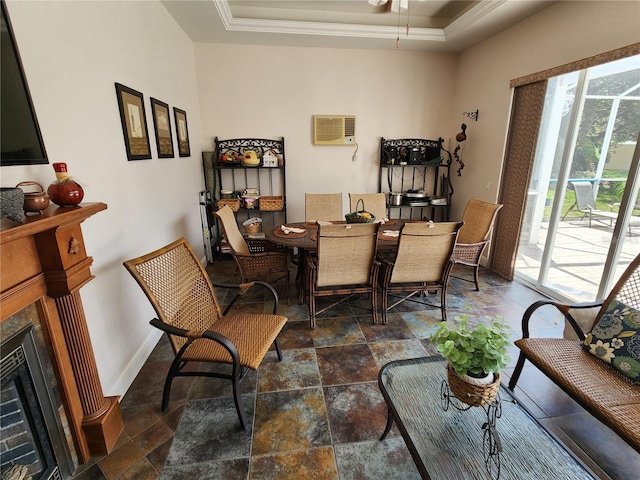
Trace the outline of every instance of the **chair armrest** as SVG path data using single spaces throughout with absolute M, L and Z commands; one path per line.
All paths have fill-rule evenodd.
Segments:
M 239 284 L 229 284 L 211 281 L 214 287 L 230 289 L 237 289 L 238 291 L 234 297 L 224 310 L 222 315 L 227 315 L 231 307 L 244 295 L 253 287 L 259 287 L 266 288 L 272 294 L 274 303 L 273 310 L 273 315 L 277 314 L 279 299 L 277 292 L 269 283 L 262 281 L 254 281 L 249 283 Z
M 564 316 L 566 320 L 580 340 L 584 342 L 585 334 L 579 324 L 569 310 L 576 309 L 580 310 L 585 309 L 589 309 L 602 306 L 602 302 L 595 302 L 575 304 L 565 304 L 549 300 L 540 300 L 530 305 L 525 312 L 522 319 L 522 338 L 530 338 L 530 331 L 529 326 L 533 313 L 542 306 L 551 305 L 557 308 Z
M 451 258 L 456 263 L 466 264 L 472 266 L 476 265 L 484 249 L 489 242 L 489 240 L 485 240 L 480 242 L 464 244 L 462 243 L 455 243 Z
M 265 252 L 260 252 L 247 254 L 235 253 L 236 257 L 241 259 L 262 258 L 266 257 L 281 258 L 284 256 L 286 258 L 286 251 L 267 251 Z
M 234 363 L 239 364 L 239 355 L 237 349 L 231 340 L 219 333 L 210 330 L 206 330 L 198 332 L 188 331 L 163 322 L 157 318 L 155 318 L 150 321 L 151 325 L 171 335 L 183 337 L 189 339 L 189 342 L 182 347 L 181 352 L 196 338 L 205 338 L 217 342 L 227 350 L 233 359 Z

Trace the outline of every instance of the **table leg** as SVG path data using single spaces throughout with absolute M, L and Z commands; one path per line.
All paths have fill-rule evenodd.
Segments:
M 298 267 L 296 275 L 296 285 L 298 294 L 298 298 L 299 304 L 303 304 L 306 299 L 306 294 L 305 290 L 306 284 L 306 276 L 305 272 L 306 266 L 306 259 L 307 253 L 305 249 L 299 248 L 298 251 L 299 256 L 298 261 Z
M 386 437 L 390 431 L 392 427 L 394 419 L 390 408 L 388 408 L 387 422 L 386 425 L 385 429 L 381 437 L 380 436 L 380 441 L 383 441 Z

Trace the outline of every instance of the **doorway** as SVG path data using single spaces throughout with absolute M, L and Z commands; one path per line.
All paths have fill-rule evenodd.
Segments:
M 640 251 L 639 149 L 640 121 L 640 56 L 635 56 L 549 79 L 523 221 L 514 276 L 551 297 L 571 302 L 596 301 L 604 298 L 617 278 L 628 264 Z

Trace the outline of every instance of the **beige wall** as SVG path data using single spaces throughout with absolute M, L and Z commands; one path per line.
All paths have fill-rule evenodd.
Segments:
M 164 245 L 180 236 L 186 236 L 202 254 L 203 250 L 197 192 L 202 188 L 199 104 L 197 94 L 192 43 L 159 2 L 58 2 L 8 1 L 8 7 L 50 162 L 67 162 L 70 173 L 84 185 L 86 202 L 106 202 L 108 209 L 82 223 L 87 251 L 94 259 L 92 271 L 96 278 L 82 289 L 81 293 L 101 379 L 106 395 L 124 394 L 159 337 L 158 331 L 147 323 L 155 315 L 141 291 L 123 267 L 122 262 Z M 128 162 L 125 151 L 114 82 L 118 82 L 144 93 L 148 129 L 154 128 L 148 97 L 154 97 L 187 111 L 192 157 L 185 158 L 158 159 L 153 135 L 150 140 L 153 159 Z M 51 164 L 31 167 L 1 167 L 1 186 L 14 186 L 22 180 L 37 180 L 46 187 L 55 177 Z
M 456 193 L 452 210 L 454 218 L 460 217 L 468 199 L 475 197 L 488 201 L 497 201 L 499 182 L 509 117 L 512 92 L 508 83 L 513 79 L 585 58 L 635 43 L 640 41 L 640 2 L 636 1 L 595 1 L 555 3 L 534 16 L 462 53 L 458 70 L 453 120 L 465 121 L 460 112 L 479 109 L 479 122 L 468 121 L 468 138 L 465 154 L 466 166 L 462 176 L 453 178 Z M 491 185 L 485 190 L 486 181 Z
M 381 137 L 446 138 L 453 134 L 447 127 L 454 95 L 457 55 L 414 52 L 250 46 L 211 44 L 197 44 L 195 50 L 202 115 L 203 146 L 212 149 L 215 135 L 221 139 L 250 137 L 273 138 L 284 136 L 287 164 L 287 188 L 288 218 L 293 221 L 304 220 L 304 192 L 343 192 L 343 211 L 348 212 L 348 192 L 377 192 L 379 173 L 379 146 Z M 312 118 L 313 114 L 356 115 L 357 162 L 351 162 L 355 146 L 313 146 L 312 141 Z
M 459 216 L 468 198 L 475 196 L 490 200 L 496 199 L 511 94 L 509 79 L 640 41 L 639 2 L 566 2 L 552 5 L 537 15 L 460 55 L 360 50 L 233 46 L 192 44 L 159 2 L 7 1 L 50 160 L 68 162 L 71 173 L 85 184 L 86 201 L 104 201 L 109 208 L 83 224 L 88 253 L 93 256 L 95 279 L 81 290 L 105 394 L 124 394 L 159 336 L 147 323 L 153 314 L 145 298 L 121 265 L 124 260 L 145 253 L 184 234 L 202 256 L 203 252 L 197 192 L 203 187 L 200 151 L 212 149 L 213 137 L 286 137 L 290 219 L 303 218 L 303 192 L 377 190 L 379 137 L 453 137 L 463 120 L 469 124 L 463 176 L 455 179 L 454 217 Z M 148 127 L 153 128 L 148 98 L 152 96 L 188 112 L 192 157 L 159 160 L 152 142 L 153 160 L 127 162 L 114 89 L 114 81 L 144 92 Z M 353 147 L 314 147 L 311 143 L 311 115 L 324 113 L 357 115 L 358 162 L 352 164 Z M 24 180 L 35 180 L 47 185 L 55 178 L 50 165 L 31 167 L 1 167 L 1 186 L 13 186 Z M 461 112 L 480 109 L 480 119 L 477 123 L 464 118 Z M 490 182 L 489 190 L 483 190 L 485 180 Z

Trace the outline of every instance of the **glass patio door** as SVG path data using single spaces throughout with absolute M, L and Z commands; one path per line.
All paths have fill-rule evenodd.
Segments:
M 640 182 L 638 178 L 640 119 L 640 55 L 549 79 L 518 251 L 515 273 L 516 277 L 551 297 L 571 301 L 593 301 L 603 298 L 626 266 L 640 251 L 640 201 L 638 197 Z

